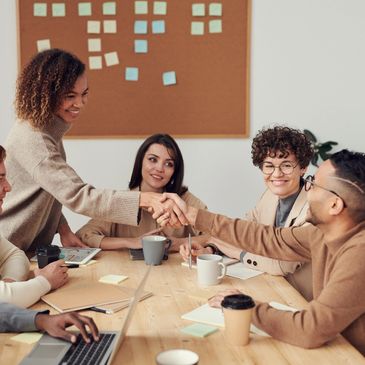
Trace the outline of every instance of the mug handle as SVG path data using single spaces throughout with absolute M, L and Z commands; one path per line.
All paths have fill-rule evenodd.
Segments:
M 219 262 L 218 265 L 222 267 L 222 274 L 220 276 L 219 275 L 217 279 L 219 280 L 223 278 L 226 274 L 227 268 L 227 266 L 221 262 Z

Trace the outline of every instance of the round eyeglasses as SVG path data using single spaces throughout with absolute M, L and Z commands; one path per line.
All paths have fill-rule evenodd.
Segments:
M 281 173 L 285 175 L 289 175 L 292 174 L 295 168 L 298 164 L 298 162 L 296 163 L 289 161 L 284 161 L 279 165 L 275 165 L 269 162 L 263 162 L 260 168 L 265 175 L 272 175 L 277 167 Z

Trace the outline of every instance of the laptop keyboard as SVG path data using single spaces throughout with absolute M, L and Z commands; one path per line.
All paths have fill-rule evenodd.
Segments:
M 108 349 L 114 338 L 117 334 L 100 334 L 99 336 L 100 338 L 98 342 L 94 341 L 90 343 L 86 343 L 82 338 L 74 345 L 70 347 L 70 348 L 61 361 L 60 364 L 65 365 L 72 364 L 83 365 L 90 364 L 95 365 L 99 364 Z

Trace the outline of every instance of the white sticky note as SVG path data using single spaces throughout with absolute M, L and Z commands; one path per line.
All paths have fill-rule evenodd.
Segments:
M 165 21 L 163 20 L 154 20 L 156 21 L 152 21 L 152 33 L 155 34 L 161 34 L 165 33 Z
M 104 54 L 105 61 L 107 66 L 112 66 L 117 65 L 119 64 L 119 60 L 117 52 L 112 52 Z
M 33 6 L 33 15 L 39 17 L 43 17 L 47 16 L 47 4 L 45 3 L 34 3 Z
M 148 41 L 146 40 L 135 40 L 134 43 L 134 47 L 135 53 L 147 53 L 148 51 Z
M 129 276 L 119 275 L 108 275 L 101 277 L 99 280 L 99 282 L 110 284 L 118 284 L 123 281 L 127 279 L 128 277 Z
M 192 15 L 195 16 L 205 16 L 205 4 L 203 3 L 194 3 L 196 4 L 192 4 Z
M 116 15 L 116 3 L 114 2 L 104 2 L 103 5 L 103 15 Z
M 100 56 L 90 56 L 89 59 L 89 66 L 90 70 L 97 70 L 102 69 L 102 57 Z M 92 261 L 94 260 L 90 260 L 90 262 Z
M 97 263 L 97 260 L 91 259 L 91 260 L 84 264 L 80 265 L 81 267 L 85 267 L 90 266 Z M 101 56 L 97 56 L 99 57 L 94 57 L 95 58 L 99 58 L 100 60 L 100 68 L 102 68 L 101 60 Z M 93 58 L 93 57 L 89 57 L 92 58 Z M 90 62 L 90 59 L 89 60 Z
M 65 4 L 63 3 L 52 3 L 52 16 L 55 17 L 64 17 L 66 15 L 66 11 Z
M 91 16 L 92 14 L 92 4 L 89 2 L 82 2 L 78 3 L 78 15 L 81 16 Z
M 135 14 L 148 14 L 148 5 L 147 1 L 135 1 L 134 7 L 135 11 Z
M 11 336 L 11 340 L 12 340 L 28 344 L 33 344 L 39 341 L 43 334 L 38 332 L 25 332 L 12 337 Z
M 92 38 L 88 39 L 88 51 L 91 52 L 100 52 L 101 50 L 101 39 L 99 38 Z
M 116 33 L 117 31 L 117 25 L 115 20 L 104 20 L 103 23 L 103 27 L 104 33 Z
M 136 20 L 134 24 L 134 33 L 137 34 L 147 34 L 147 21 Z
M 222 20 L 213 20 L 209 21 L 209 32 L 212 33 L 222 33 Z
M 167 5 L 166 1 L 154 1 L 153 12 L 153 14 L 158 15 L 166 15 L 167 13 Z
M 100 33 L 101 26 L 101 22 L 99 21 L 88 21 L 87 24 L 87 33 L 98 34 Z
M 164 72 L 163 75 L 163 85 L 166 86 L 172 85 L 176 84 L 176 75 L 175 71 L 170 71 L 168 72 Z
M 139 69 L 135 67 L 126 67 L 125 72 L 125 79 L 128 81 L 138 81 L 139 73 Z
M 46 50 L 51 49 L 50 39 L 49 41 L 49 39 L 46 39 L 42 40 L 37 40 L 37 48 L 38 52 L 40 52 Z
M 210 3 L 209 6 L 209 15 L 212 16 L 222 16 L 222 4 L 220 3 Z
M 204 22 L 191 22 L 191 34 L 194 35 L 203 35 L 204 33 Z

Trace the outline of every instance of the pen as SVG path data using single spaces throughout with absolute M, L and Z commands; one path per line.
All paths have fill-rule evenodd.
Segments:
M 191 238 L 191 234 L 189 233 L 188 241 L 189 247 L 189 268 L 191 271 L 192 265 L 192 251 Z
M 90 307 L 89 309 L 93 311 L 106 314 L 110 314 L 111 312 L 107 310 L 96 307 Z
M 63 265 L 60 267 L 66 267 L 71 269 L 72 268 L 79 268 L 79 265 L 77 264 L 69 264 L 67 265 Z

